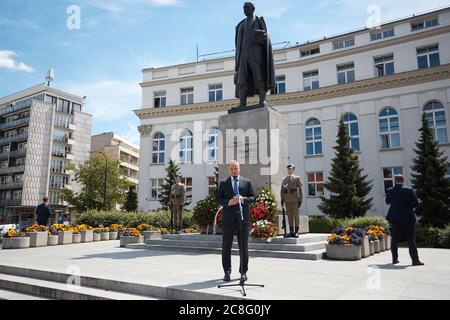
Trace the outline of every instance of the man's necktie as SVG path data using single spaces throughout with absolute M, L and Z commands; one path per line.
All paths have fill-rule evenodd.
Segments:
M 238 177 L 233 177 L 233 190 L 235 195 L 238 196 L 239 194 L 238 179 Z

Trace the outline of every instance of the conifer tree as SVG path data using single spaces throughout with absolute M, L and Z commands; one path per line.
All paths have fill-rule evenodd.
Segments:
M 372 188 L 371 181 L 367 181 L 367 175 L 363 175 L 363 171 L 359 165 L 359 159 L 357 155 L 350 146 L 350 137 L 343 119 L 341 119 L 339 125 L 337 140 L 334 149 L 336 150 L 335 157 L 332 161 L 332 169 L 329 177 L 324 185 L 325 189 L 329 191 L 331 197 L 327 198 L 322 195 L 319 209 L 326 214 L 335 217 L 343 218 L 347 217 L 351 218 L 365 215 L 372 206 L 373 198 L 367 198 Z
M 411 167 L 414 172 L 412 181 L 413 187 L 416 191 L 418 198 L 422 201 L 416 210 L 416 214 L 420 217 L 420 224 L 436 227 L 444 227 L 450 223 L 450 218 L 449 211 L 450 205 L 449 201 L 450 193 L 450 183 L 445 177 L 449 165 L 448 158 L 444 156 L 444 152 L 440 151 L 438 143 L 434 137 L 433 133 L 425 114 L 423 114 L 422 121 L 422 128 L 419 130 L 420 136 L 415 148 L 416 157 L 413 161 L 413 166 Z

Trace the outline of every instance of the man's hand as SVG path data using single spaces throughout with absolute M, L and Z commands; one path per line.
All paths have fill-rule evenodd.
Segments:
M 285 202 L 283 199 L 281 202 L 281 206 L 284 207 L 285 206 Z
M 298 208 L 301 208 L 302 204 L 302 201 L 299 201 L 298 204 Z
M 228 205 L 230 206 L 234 206 L 239 204 L 239 202 L 243 203 L 244 202 L 244 198 L 242 197 L 235 196 L 234 198 L 229 201 Z

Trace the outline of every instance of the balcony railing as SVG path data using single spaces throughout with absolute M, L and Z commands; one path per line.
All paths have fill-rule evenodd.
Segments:
M 12 128 L 20 125 L 29 123 L 30 119 L 30 117 L 26 117 L 26 118 L 19 119 L 12 121 L 8 123 L 1 124 L 0 126 L 0 130 L 4 130 Z
M 26 154 L 26 149 L 22 149 L 20 150 L 16 150 L 9 153 L 9 157 L 11 158 L 16 157 L 24 157 Z
M 22 199 L 0 199 L 0 206 L 20 206 L 22 202 Z
M 13 190 L 22 189 L 23 187 L 23 182 L 10 182 L 8 183 L 0 184 L 0 190 Z
M 2 116 L 8 114 L 13 113 L 30 108 L 31 106 L 31 99 L 30 102 L 24 103 L 20 103 L 17 107 L 17 105 L 10 106 L 0 109 L 0 116 Z
M 14 167 L 0 168 L 0 175 L 5 174 L 9 174 L 19 172 L 24 172 L 25 170 L 25 166 L 12 166 Z
M 12 142 L 15 142 L 23 140 L 27 140 L 28 136 L 28 132 L 12 136 L 5 138 L 1 138 L 0 141 L 0 145 L 4 144 L 8 144 Z

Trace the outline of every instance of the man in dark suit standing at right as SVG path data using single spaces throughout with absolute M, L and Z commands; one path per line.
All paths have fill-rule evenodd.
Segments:
M 248 255 L 249 221 L 249 205 L 256 202 L 256 195 L 250 180 L 240 176 L 240 164 L 236 161 L 232 161 L 228 166 L 228 172 L 230 176 L 227 180 L 220 182 L 219 188 L 216 197 L 216 201 L 218 205 L 223 207 L 222 224 L 223 241 L 222 246 L 222 263 L 225 275 L 223 280 L 227 282 L 231 281 L 231 252 L 234 235 L 237 230 L 237 234 L 240 256 L 240 264 L 241 284 L 245 283 L 247 279 L 248 264 L 249 260 Z
M 386 219 L 389 221 L 391 226 L 392 242 L 391 248 L 393 260 L 393 264 L 398 264 L 398 245 L 401 229 L 405 230 L 409 248 L 409 252 L 412 260 L 413 266 L 420 266 L 424 265 L 419 259 L 418 252 L 415 240 L 416 225 L 417 221 L 414 210 L 419 204 L 419 201 L 413 189 L 403 185 L 405 181 L 403 175 L 395 175 L 395 186 L 387 190 L 386 195 L 386 204 L 391 205 Z
M 48 197 L 45 196 L 43 199 L 43 203 L 37 206 L 35 211 L 36 217 L 36 224 L 44 226 L 48 226 L 48 221 L 52 214 L 51 210 L 48 204 Z

